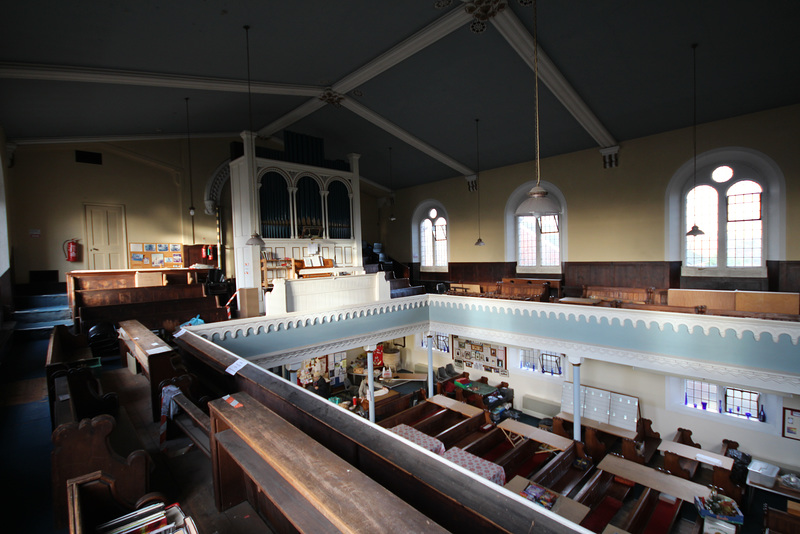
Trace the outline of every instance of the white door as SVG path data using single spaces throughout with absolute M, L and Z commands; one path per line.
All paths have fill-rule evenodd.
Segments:
M 88 269 L 127 269 L 125 218 L 124 205 L 104 205 L 86 204 L 85 209 L 87 236 L 87 247 Z

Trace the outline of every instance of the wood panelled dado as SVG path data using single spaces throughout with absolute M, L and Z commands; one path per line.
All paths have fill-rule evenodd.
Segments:
M 564 269 L 565 286 L 572 288 L 579 288 L 585 285 L 615 287 L 636 287 L 675 288 L 680 287 L 680 272 L 681 262 L 564 262 Z
M 790 292 L 800 292 L 800 261 L 773 261 L 769 260 L 766 262 L 768 271 L 769 291 Z
M 497 282 L 505 278 L 512 278 L 517 276 L 515 271 L 516 267 L 516 262 L 476 262 L 450 263 L 448 271 L 444 272 L 421 272 L 419 262 L 409 264 L 413 274 L 412 279 L 423 281 L 445 281 L 457 283 L 470 283 Z

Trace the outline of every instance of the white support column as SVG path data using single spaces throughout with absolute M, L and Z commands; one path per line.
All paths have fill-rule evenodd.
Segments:
M 329 227 L 328 204 L 327 199 L 329 195 L 329 190 L 321 190 L 320 192 L 322 207 L 323 239 L 329 239 Z
M 347 155 L 352 175 L 351 180 L 351 185 L 353 197 L 352 201 L 353 235 L 353 266 L 358 267 L 363 267 L 362 249 L 361 246 L 362 242 L 361 221 L 360 194 L 360 179 L 359 162 L 360 154 L 351 153 Z
M 296 213 L 296 195 L 298 188 L 293 186 L 288 188 L 289 196 L 290 218 L 290 235 L 291 239 L 298 239 L 298 229 Z
M 432 334 L 429 332 L 427 335 L 428 364 L 428 399 L 435 395 L 434 385 L 433 362 L 433 355 Z
M 374 369 L 373 350 L 371 347 L 367 352 L 368 376 L 367 375 L 368 385 L 368 390 L 367 392 L 369 404 L 369 418 L 370 422 L 375 423 L 375 407 L 374 384 Z
M 234 258 L 237 289 L 261 287 L 260 266 L 261 248 L 245 244 L 253 233 L 259 231 L 258 201 L 255 197 L 255 183 L 257 172 L 255 157 L 255 133 L 246 131 L 241 134 L 244 144 L 244 156 L 236 160 L 230 164 L 230 175 L 232 198 L 232 209 L 234 237 Z M 263 297 L 259 296 L 260 310 L 263 312 Z
M 576 362 L 570 357 L 570 362 L 573 368 L 573 414 L 574 418 L 573 431 L 573 439 L 576 441 L 581 441 L 581 430 L 582 426 L 581 417 L 581 394 L 580 367 L 582 362 L 582 358 L 578 358 Z

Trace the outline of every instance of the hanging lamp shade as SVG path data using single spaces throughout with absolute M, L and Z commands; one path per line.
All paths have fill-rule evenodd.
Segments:
M 518 216 L 528 216 L 532 215 L 538 217 L 549 215 L 559 215 L 561 210 L 559 203 L 549 196 L 547 191 L 537 183 L 528 193 L 528 197 L 517 209 L 515 213 Z
M 533 0 L 533 16 L 534 76 L 535 148 L 535 167 L 536 185 L 528 193 L 528 197 L 515 211 L 516 216 L 534 216 L 538 218 L 549 215 L 557 215 L 561 213 L 560 205 L 557 201 L 548 196 L 548 192 L 540 185 L 541 174 L 540 151 L 539 113 L 538 68 L 538 36 L 537 5 Z
M 485 244 L 481 238 L 479 237 L 477 241 L 475 242 L 474 246 L 484 246 Z
M 687 232 L 686 236 L 692 236 L 694 237 L 704 235 L 704 232 L 696 225 L 698 224 L 694 224 L 691 229 Z
M 249 246 L 258 246 L 260 247 L 265 245 L 265 243 L 258 233 L 255 233 L 251 235 L 251 236 L 246 242 L 245 244 Z

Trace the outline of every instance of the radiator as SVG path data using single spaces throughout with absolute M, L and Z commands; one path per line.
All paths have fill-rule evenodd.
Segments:
M 551 417 L 560 412 L 560 405 L 552 401 L 547 400 L 534 397 L 528 395 L 524 395 L 522 401 L 522 411 L 531 415 L 542 418 L 545 417 Z

